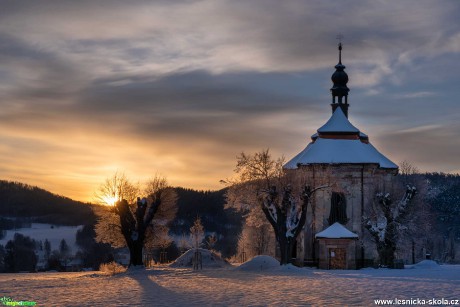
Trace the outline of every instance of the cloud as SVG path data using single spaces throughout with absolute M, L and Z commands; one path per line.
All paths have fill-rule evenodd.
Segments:
M 407 93 L 402 95 L 403 98 L 421 98 L 435 96 L 436 94 L 435 92 L 425 91 L 421 91 L 419 92 Z
M 350 119 L 366 132 L 390 158 L 412 155 L 421 169 L 459 169 L 453 158 L 460 147 L 450 132 L 457 128 L 452 117 L 459 112 L 456 103 L 460 27 L 457 22 L 459 11 L 457 1 L 446 1 L 440 6 L 424 0 L 390 3 L 386 1 L 296 1 L 282 2 L 273 0 L 244 2 L 226 1 L 47 1 L 33 2 L 20 0 L 3 2 L 0 14 L 0 137 L 2 141 L 0 169 L 5 177 L 44 185 L 54 190 L 88 200 L 92 186 L 116 169 L 124 169 L 134 177 L 143 178 L 152 171 L 159 170 L 169 176 L 174 184 L 200 188 L 218 188 L 218 180 L 231 175 L 236 154 L 241 151 L 254 151 L 270 147 L 275 155 L 293 156 L 307 144 L 309 138 L 330 116 L 330 76 L 337 61 L 336 33 L 344 33 L 343 60 L 350 78 Z M 442 149 L 444 159 L 434 159 L 437 149 Z
M 298 144 L 288 144 L 285 135 L 296 135 L 303 139 L 303 132 L 290 125 L 295 122 L 302 124 L 305 119 L 314 118 L 315 112 L 321 109 L 316 102 L 289 93 L 289 88 L 297 87 L 299 76 L 288 76 L 292 81 L 281 90 L 276 89 L 278 79 L 286 79 L 284 75 L 249 73 L 213 75 L 203 71 L 197 71 L 162 77 L 134 76 L 120 80 L 114 78 L 97 80 L 70 97 L 70 102 L 62 104 L 52 98 L 39 104 L 30 104 L 27 110 L 13 108 L 4 113 L 0 127 L 8 133 L 4 140 L 5 148 L 3 154 L 10 159 L 4 163 L 12 166 L 4 169 L 4 174 L 18 178 L 31 182 L 31 178 L 41 177 L 40 184 L 55 189 L 50 178 L 60 178 L 60 181 L 74 182 L 76 178 L 89 177 L 83 184 L 86 191 L 98 184 L 96 179 L 118 169 L 128 169 L 134 178 L 148 178 L 155 170 L 167 174 L 174 184 L 200 188 L 220 188 L 219 180 L 231 175 L 236 155 L 241 151 L 255 151 L 270 147 L 280 156 L 286 147 L 298 148 Z M 263 86 L 273 83 L 272 90 L 263 90 Z M 91 197 L 91 193 L 85 192 L 84 197 Z M 14 167 L 24 161 L 20 169 Z M 306 112 L 305 106 L 309 106 L 310 112 Z M 16 150 L 21 153 L 13 155 Z
M 455 3 L 447 2 L 442 6 L 432 7 L 429 2 L 411 1 L 388 5 L 384 2 L 356 1 L 352 3 L 334 3 L 321 1 L 301 2 L 257 1 L 242 3 L 227 1 L 186 1 L 173 3 L 137 1 L 129 2 L 73 2 L 65 1 L 58 3 L 43 1 L 39 5 L 27 4 L 20 2 L 6 6 L 2 18 L 2 27 L 11 34 L 33 42 L 43 49 L 59 50 L 62 54 L 84 66 L 88 65 L 100 73 L 155 71 L 162 73 L 180 69 L 193 70 L 202 69 L 214 72 L 234 70 L 279 71 L 301 71 L 330 67 L 332 59 L 336 59 L 336 51 L 330 47 L 337 31 L 344 32 L 348 54 L 354 54 L 361 64 L 374 65 L 378 71 L 383 67 L 393 67 L 400 57 L 409 62 L 415 57 L 445 49 L 450 50 L 456 46 L 455 29 L 451 29 L 446 33 L 436 30 L 449 21 L 455 21 Z M 434 38 L 436 42 L 444 42 L 445 47 L 432 44 Z
M 423 171 L 432 171 L 451 172 L 458 168 L 458 157 L 460 154 L 460 142 L 457 136 L 457 131 L 460 131 L 460 125 L 455 122 L 424 126 L 401 130 L 393 129 L 379 136 L 378 141 L 379 145 L 385 148 L 385 152 L 392 152 L 395 160 L 400 161 L 407 160 L 412 162 L 419 167 Z
M 439 128 L 442 128 L 442 125 L 436 124 L 438 125 L 429 125 L 419 126 L 401 130 L 395 132 L 395 134 L 403 134 L 405 135 L 414 133 L 427 132 L 427 131 L 431 132 Z

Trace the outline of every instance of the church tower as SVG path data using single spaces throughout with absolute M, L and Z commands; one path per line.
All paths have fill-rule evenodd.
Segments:
M 383 188 L 392 184 L 394 175 L 398 173 L 398 166 L 377 150 L 369 141 L 369 137 L 353 125 L 348 119 L 349 113 L 348 92 L 348 76 L 342 63 L 342 53 L 343 45 L 338 43 L 339 61 L 331 78 L 333 85 L 331 89 L 332 99 L 332 116 L 311 137 L 309 144 L 298 154 L 285 164 L 284 169 L 301 172 L 313 187 L 324 185 L 328 187 L 315 193 L 307 213 L 307 220 L 304 231 L 298 240 L 295 257 L 298 264 L 319 264 L 324 268 L 353 268 L 360 267 L 366 260 L 370 261 L 374 257 L 373 252 L 374 248 L 366 240 L 367 234 L 362 221 L 367 206 L 372 204 L 374 194 L 377 189 L 384 190 Z M 331 265 L 332 255 L 336 255 L 340 251 L 333 250 L 318 237 L 325 233 L 341 233 L 336 229 L 340 229 L 345 234 L 354 234 L 349 239 L 354 239 L 345 245 L 341 251 L 343 263 Z M 346 238 L 328 238 L 336 239 L 340 240 Z
M 347 86 L 348 80 L 348 76 L 344 69 L 346 68 L 342 63 L 341 55 L 342 49 L 342 43 L 339 43 L 338 47 L 339 53 L 339 61 L 335 68 L 336 70 L 331 77 L 332 83 L 333 81 L 333 86 L 330 90 L 332 95 L 332 105 L 331 103 L 333 113 L 339 107 L 341 108 L 346 117 L 348 117 L 348 95 L 349 89 Z

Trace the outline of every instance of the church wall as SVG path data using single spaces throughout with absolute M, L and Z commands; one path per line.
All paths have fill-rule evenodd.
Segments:
M 332 192 L 338 192 L 344 194 L 346 201 L 346 212 L 348 220 L 345 226 L 359 236 L 359 240 L 356 243 L 356 250 L 355 252 L 357 259 L 361 259 L 363 255 L 362 247 L 364 247 L 364 258 L 371 259 L 375 257 L 375 248 L 370 240 L 362 222 L 362 217 L 367 207 L 372 204 L 376 191 L 383 191 L 389 189 L 393 183 L 393 179 L 395 174 L 395 170 L 389 170 L 381 169 L 375 164 L 364 164 L 360 165 L 352 164 L 341 164 L 339 165 L 311 165 L 302 167 L 306 181 L 313 187 L 317 187 L 323 185 L 328 185 L 328 187 L 316 192 L 310 203 L 307 213 L 307 220 L 305 226 L 303 235 L 298 239 L 297 250 L 298 263 L 302 262 L 301 259 L 308 260 L 317 260 L 319 256 L 319 246 L 313 235 L 319 232 L 330 226 L 328 221 L 331 205 L 331 198 Z

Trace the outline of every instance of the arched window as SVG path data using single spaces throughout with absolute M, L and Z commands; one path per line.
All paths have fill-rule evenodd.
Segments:
M 345 225 L 348 221 L 346 210 L 346 199 L 343 193 L 333 192 L 332 191 L 331 199 L 331 203 L 330 214 L 328 220 L 329 224 L 331 225 L 337 222 L 341 223 L 341 224 Z

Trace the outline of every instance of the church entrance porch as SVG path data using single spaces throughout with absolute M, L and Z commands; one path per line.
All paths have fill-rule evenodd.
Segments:
M 354 233 L 345 228 L 342 224 L 337 222 L 315 235 L 319 246 L 319 259 L 318 267 L 321 269 L 356 269 L 356 241 L 359 237 Z

